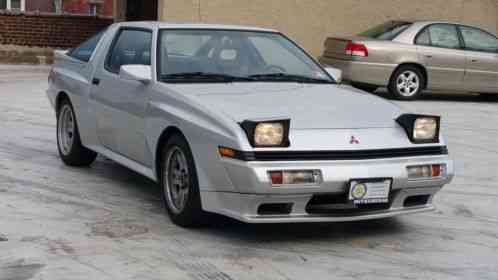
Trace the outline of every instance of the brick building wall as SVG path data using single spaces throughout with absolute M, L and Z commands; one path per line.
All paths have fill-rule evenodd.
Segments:
M 27 13 L 21 14 L 15 14 L 0 12 L 0 45 L 15 45 L 39 47 L 67 48 L 74 47 L 95 33 L 113 23 L 113 19 L 87 16 L 61 15 L 49 15 L 41 14 L 39 15 Z

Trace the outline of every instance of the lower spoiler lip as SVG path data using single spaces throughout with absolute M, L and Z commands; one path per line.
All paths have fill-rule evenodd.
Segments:
M 234 150 L 234 154 L 232 158 L 244 161 L 333 161 L 362 160 L 379 159 L 394 158 L 411 157 L 428 156 L 449 155 L 448 150 L 446 146 L 430 146 L 428 147 L 404 148 L 385 149 L 365 150 L 356 150 L 348 151 L 344 150 L 332 151 L 254 151 L 250 152 L 246 151 L 240 151 Z

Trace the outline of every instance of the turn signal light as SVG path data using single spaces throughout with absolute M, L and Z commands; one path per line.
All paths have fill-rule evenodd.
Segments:
M 290 185 L 319 185 L 322 181 L 322 175 L 320 170 L 290 170 L 286 171 L 270 171 L 268 172 L 271 183 L 273 186 Z
M 236 154 L 236 151 L 233 149 L 225 147 L 220 147 L 218 148 L 219 154 L 223 157 L 225 157 L 234 158 Z
M 408 178 L 411 180 L 422 179 L 426 179 L 442 177 L 446 175 L 446 165 L 444 164 L 437 164 L 435 165 L 427 165 L 411 166 L 407 167 L 408 174 Z

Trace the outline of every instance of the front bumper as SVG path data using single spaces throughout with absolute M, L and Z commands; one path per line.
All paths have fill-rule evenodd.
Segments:
M 446 184 L 452 180 L 454 172 L 453 162 L 446 155 L 421 157 L 348 161 L 315 161 L 285 162 L 247 162 L 230 159 L 222 159 L 231 181 L 238 191 L 229 192 L 203 191 L 201 195 L 204 210 L 221 214 L 249 223 L 329 222 L 333 222 L 375 219 L 434 210 L 432 201 L 436 193 Z M 351 179 L 367 179 L 369 178 L 392 178 L 392 185 L 389 203 L 381 205 L 363 206 L 356 206 L 343 200 L 349 191 L 349 183 Z M 310 186 L 272 187 L 267 172 L 273 170 L 318 170 L 322 171 L 323 181 L 320 185 Z M 414 181 L 408 180 L 407 165 L 446 164 L 447 168 L 446 176 L 435 179 Z M 284 205 L 275 212 L 269 212 L 261 211 L 262 207 Z M 317 198 L 322 202 L 316 204 Z

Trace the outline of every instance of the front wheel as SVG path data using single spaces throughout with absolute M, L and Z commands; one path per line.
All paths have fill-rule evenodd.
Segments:
M 162 197 L 167 211 L 172 221 L 176 224 L 185 227 L 194 227 L 206 224 L 206 213 L 202 210 L 199 187 L 194 160 L 188 144 L 184 138 L 180 134 L 175 134 L 167 142 L 162 151 L 161 177 Z
M 402 100 L 412 100 L 417 99 L 420 95 L 424 87 L 425 81 L 424 77 L 421 71 L 416 67 L 407 65 L 409 66 L 402 66 L 396 70 L 392 77 L 388 86 L 389 91 L 394 98 Z
M 57 140 L 59 155 L 64 163 L 69 166 L 88 166 L 92 164 L 97 157 L 97 153 L 93 152 L 82 145 L 79 132 L 78 127 L 73 108 L 68 99 L 63 100 L 57 113 Z

